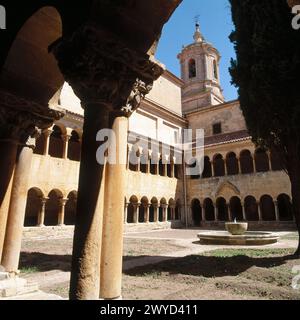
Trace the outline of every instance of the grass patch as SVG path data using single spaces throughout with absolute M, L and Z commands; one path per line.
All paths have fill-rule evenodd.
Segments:
M 38 267 L 34 266 L 26 266 L 28 267 L 24 267 L 20 269 L 21 274 L 31 274 L 38 273 L 39 271 Z
M 208 256 L 222 258 L 241 256 L 247 256 L 253 258 L 269 257 L 276 256 L 290 255 L 294 253 L 294 249 L 219 249 L 209 252 L 207 252 L 203 255 Z

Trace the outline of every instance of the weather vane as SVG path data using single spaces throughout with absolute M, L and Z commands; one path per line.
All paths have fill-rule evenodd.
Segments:
M 194 18 L 196 26 L 197 25 L 199 25 L 200 18 L 200 14 L 197 14 Z

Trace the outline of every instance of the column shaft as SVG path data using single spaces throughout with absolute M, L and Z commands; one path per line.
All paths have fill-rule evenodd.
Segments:
M 5 240 L 3 249 L 1 265 L 3 265 L 7 272 L 13 272 L 17 273 L 18 270 L 23 230 L 25 214 L 29 179 L 33 152 L 33 147 L 23 146 L 25 147 L 20 147 L 14 176 L 9 210 L 7 223 Z M 35 140 L 30 138 L 28 142 L 30 144 L 34 144 Z
M 13 177 L 15 165 L 17 153 L 17 144 L 13 142 L 0 141 L 0 168 L 1 172 L 0 177 L 1 175 L 0 184 L 0 263 L 1 259 L 5 237 L 8 213 L 11 194 L 12 185 L 13 181 Z
M 105 182 L 105 200 L 103 226 L 101 265 L 100 292 L 100 297 L 106 299 L 113 299 L 121 297 L 122 279 L 123 242 L 124 222 L 124 200 L 125 196 L 127 175 L 126 172 L 126 152 L 128 125 L 128 119 L 125 117 L 117 117 L 114 122 L 113 129 L 116 135 L 117 141 L 117 164 L 107 164 L 107 168 Z
M 99 130 L 109 127 L 109 112 L 106 105 L 97 104 L 85 106 L 85 118 L 83 130 L 82 147 L 82 155 L 80 169 L 77 209 L 72 261 L 72 269 L 70 287 L 70 300 L 95 300 L 99 299 L 101 242 L 102 236 L 103 208 L 104 202 L 104 187 L 105 165 L 97 163 L 96 158 L 96 152 L 101 143 L 96 141 L 96 136 Z
M 58 226 L 64 226 L 65 218 L 65 206 L 68 200 L 69 199 L 61 199 L 61 204 L 60 211 L 58 217 Z
M 41 209 L 39 213 L 37 226 L 40 227 L 44 227 L 45 219 L 45 214 L 46 204 L 48 199 L 46 198 L 42 198 L 41 201 Z

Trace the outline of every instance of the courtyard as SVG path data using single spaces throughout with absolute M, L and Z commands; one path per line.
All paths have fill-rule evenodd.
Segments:
M 269 300 L 300 300 L 300 291 L 292 288 L 292 281 L 295 276 L 292 272 L 293 268 L 300 264 L 299 259 L 295 259 L 290 256 L 297 246 L 297 232 L 276 232 L 280 237 L 279 243 L 260 247 L 241 247 L 209 246 L 201 245 L 197 239 L 199 229 L 177 230 L 162 230 L 130 232 L 124 235 L 123 274 L 123 300 L 190 300 L 194 299 L 229 300 L 243 299 L 248 300 L 260 299 Z M 68 295 L 71 263 L 73 227 L 56 228 L 30 228 L 25 230 L 23 239 L 20 265 L 21 277 L 39 284 L 40 293 L 29 294 L 23 299 L 67 299 Z

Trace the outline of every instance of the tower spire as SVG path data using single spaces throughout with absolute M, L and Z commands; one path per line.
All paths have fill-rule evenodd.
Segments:
M 200 25 L 199 21 L 200 15 L 196 15 L 198 16 L 195 16 L 195 30 L 196 28 L 194 35 L 194 39 L 195 43 L 198 43 L 203 42 L 204 39 L 201 33 L 200 29 Z

